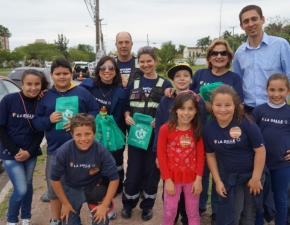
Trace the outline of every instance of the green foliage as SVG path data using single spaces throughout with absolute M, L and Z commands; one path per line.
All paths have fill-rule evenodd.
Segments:
M 90 55 L 87 54 L 75 48 L 70 48 L 68 52 L 69 54 L 69 58 L 67 59 L 71 62 L 78 61 L 90 61 Z
M 10 51 L 8 50 L 0 50 L 0 65 L 2 68 L 3 63 L 10 60 Z
M 177 54 L 183 55 L 183 51 L 186 46 L 184 45 L 179 45 L 178 49 L 177 50 Z
M 55 44 L 57 47 L 57 48 L 62 55 L 67 59 L 68 59 L 69 55 L 68 50 L 68 46 L 69 40 L 62 34 L 58 35 L 58 41 L 54 40 Z
M 201 47 L 202 52 L 205 52 L 208 46 L 211 44 L 212 40 L 211 41 L 210 36 L 208 36 L 197 40 L 197 44 L 196 45 L 197 47 Z
M 245 33 L 241 34 L 235 34 L 233 37 L 232 33 L 226 30 L 223 34 L 223 38 L 228 42 L 233 51 L 236 51 L 240 45 L 247 41 L 247 35 Z
M 288 18 L 282 18 L 279 16 L 275 16 L 277 17 L 270 17 L 269 20 L 270 21 L 268 25 L 266 27 L 265 25 L 264 31 L 269 35 L 271 35 L 285 38 L 290 44 L 290 19 Z
M 196 63 L 197 58 L 201 57 L 201 53 L 196 52 L 194 53 L 193 51 L 193 54 L 185 59 L 186 64 L 187 63 L 191 66 L 195 66 L 195 61 Z
M 8 28 L 4 27 L 5 26 L 0 25 L 0 36 L 3 37 L 7 37 L 9 38 L 13 35 L 9 32 Z
M 161 45 L 161 49 L 155 48 L 154 49 L 158 57 L 159 63 L 163 65 L 163 69 L 165 75 L 167 71 L 167 69 L 171 68 L 167 65 L 170 63 L 173 63 L 174 65 L 174 59 L 175 59 L 177 54 L 176 52 L 175 45 L 170 41 L 166 42 L 165 42 Z

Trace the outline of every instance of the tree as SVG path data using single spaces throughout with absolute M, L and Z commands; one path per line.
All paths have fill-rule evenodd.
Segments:
M 68 46 L 69 40 L 62 34 L 58 35 L 58 41 L 54 40 L 55 44 L 57 47 L 57 48 L 62 55 L 63 55 L 67 60 L 69 56 L 68 51 Z
M 77 50 L 78 50 L 86 54 L 87 56 L 88 54 L 88 60 L 86 61 L 95 61 L 96 55 L 96 53 L 94 51 L 93 46 L 84 44 L 79 44 L 77 48 Z
M 179 54 L 183 55 L 183 51 L 186 46 L 184 45 L 179 45 L 178 49 L 177 50 L 177 54 Z
M 211 44 L 212 40 L 211 41 L 210 36 L 208 36 L 197 40 L 197 44 L 196 45 L 197 47 L 201 47 L 201 51 L 204 52 L 206 51 L 207 47 Z
M 247 35 L 245 33 L 241 34 L 235 34 L 233 38 L 233 36 L 232 33 L 226 30 L 223 34 L 223 38 L 228 42 L 230 47 L 231 47 L 233 51 L 237 50 L 239 46 L 245 42 L 246 42 L 247 38 Z
M 69 52 L 69 56 L 68 60 L 71 62 L 76 61 L 89 61 L 89 55 L 75 48 L 70 48 L 68 54 Z
M 196 52 L 194 53 L 193 51 L 193 54 L 185 59 L 186 62 L 191 66 L 195 66 L 195 63 L 198 57 L 199 58 L 201 55 L 201 53 Z
M 170 41 L 162 43 L 160 51 L 158 48 L 154 48 L 155 51 L 158 57 L 159 61 L 160 64 L 163 65 L 164 69 L 164 74 L 166 74 L 167 70 L 167 69 L 170 65 L 168 64 L 173 63 L 174 63 L 174 60 L 177 54 L 176 53 L 175 45 Z
M 10 38 L 11 37 L 11 33 L 9 32 L 8 28 L 4 27 L 5 26 L 0 25 L 0 36 L 2 37 L 6 37 Z
M 264 30 L 267 34 L 285 38 L 290 44 L 290 19 L 288 18 L 282 18 L 279 16 L 275 16 L 277 17 L 270 17 L 269 20 L 269 24 L 266 26 L 265 26 Z
M 9 50 L 0 50 L 0 67 L 2 67 L 4 62 L 8 62 L 10 60 L 11 54 Z

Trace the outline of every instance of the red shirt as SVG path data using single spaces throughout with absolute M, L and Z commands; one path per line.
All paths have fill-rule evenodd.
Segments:
M 161 174 L 163 180 L 171 178 L 174 183 L 190 183 L 196 180 L 196 174 L 202 177 L 203 173 L 204 163 L 205 159 L 204 152 L 204 147 L 202 137 L 197 142 L 193 136 L 193 126 L 188 130 L 183 131 L 175 128 L 168 130 L 168 125 L 164 124 L 160 129 L 158 138 L 157 153 L 158 160 Z

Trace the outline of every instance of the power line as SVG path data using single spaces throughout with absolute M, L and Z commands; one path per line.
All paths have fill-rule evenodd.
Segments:
M 85 0 L 84 1 L 86 5 L 86 7 L 90 15 L 90 16 L 94 22 L 94 18 L 92 16 L 87 4 L 87 1 Z

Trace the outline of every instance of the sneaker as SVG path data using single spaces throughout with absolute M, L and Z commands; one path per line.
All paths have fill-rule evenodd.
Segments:
M 31 219 L 22 219 L 22 225 L 31 225 L 30 220 Z
M 208 209 L 203 209 L 199 208 L 199 215 L 202 216 L 206 214 L 207 210 Z
M 48 194 L 46 191 L 41 197 L 41 201 L 44 202 L 50 202 L 50 199 L 48 198 Z
M 211 225 L 216 225 L 216 213 L 212 213 L 211 218 Z
M 18 223 L 10 223 L 8 221 L 6 225 L 18 225 Z
M 52 219 L 51 218 L 50 223 L 49 225 L 62 225 L 62 222 L 60 220 L 56 220 Z
M 114 219 L 117 217 L 115 210 L 113 210 L 107 214 L 109 220 Z

